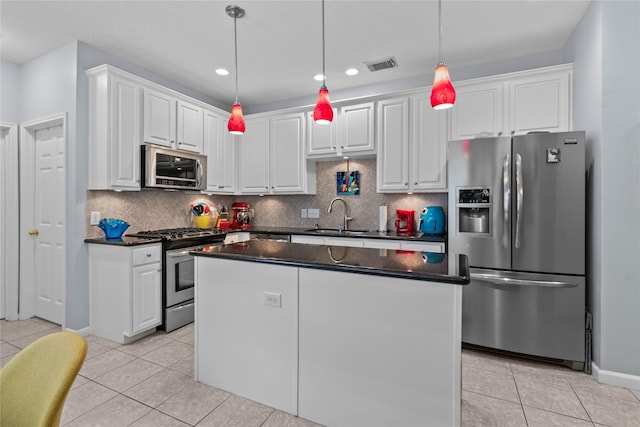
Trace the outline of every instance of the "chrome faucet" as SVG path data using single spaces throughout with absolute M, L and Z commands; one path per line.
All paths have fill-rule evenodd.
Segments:
M 352 221 L 352 218 L 348 216 L 348 206 L 344 199 L 340 198 L 341 197 L 337 197 L 333 199 L 332 199 L 329 205 L 327 213 L 331 213 L 334 202 L 339 201 L 343 203 L 344 207 L 344 212 L 343 223 L 339 225 L 339 227 L 340 231 L 344 231 L 348 230 L 348 221 Z

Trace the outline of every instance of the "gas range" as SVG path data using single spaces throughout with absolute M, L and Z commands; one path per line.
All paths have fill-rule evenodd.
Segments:
M 226 232 L 216 229 L 208 229 L 184 227 L 182 228 L 178 228 L 154 230 L 148 230 L 126 235 L 132 237 L 153 239 L 154 238 L 159 238 L 166 241 L 173 241 L 183 239 L 188 239 L 214 237 L 218 237 L 220 241 L 224 239 Z

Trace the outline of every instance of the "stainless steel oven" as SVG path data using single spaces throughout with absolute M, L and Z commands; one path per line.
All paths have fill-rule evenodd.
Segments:
M 165 291 L 166 295 L 165 312 L 165 330 L 170 331 L 192 322 L 194 318 L 194 258 L 188 252 L 196 247 L 190 247 L 186 248 L 176 249 L 166 251 L 165 256 Z

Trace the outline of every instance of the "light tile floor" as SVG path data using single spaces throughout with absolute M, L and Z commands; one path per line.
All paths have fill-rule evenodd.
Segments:
M 221 390 L 198 383 L 193 378 L 193 324 L 167 334 L 160 332 L 128 345 L 121 345 L 98 337 L 88 336 L 89 349 L 87 358 L 68 396 L 62 417 L 62 426 L 136 426 L 198 426 L 202 427 L 219 426 L 312 427 L 316 424 Z M 598 383 L 593 377 L 563 367 L 465 349 L 462 353 L 462 426 L 548 427 L 553 426 L 640 426 L 640 392 Z M 38 338 L 60 330 L 58 326 L 37 318 L 14 322 L 0 321 L 0 366 L 4 364 L 20 350 Z

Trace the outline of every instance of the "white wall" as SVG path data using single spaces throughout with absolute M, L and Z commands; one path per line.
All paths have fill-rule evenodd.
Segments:
M 602 326 L 601 369 L 640 376 L 640 223 L 638 219 L 640 212 L 640 95 L 640 2 L 603 2 L 602 68 L 603 72 L 602 141 L 601 157 L 602 167 L 602 259 L 602 280 L 601 289 Z
M 15 64 L 4 61 L 0 61 L 0 121 L 4 122 L 17 123 L 19 120 L 19 105 L 20 99 L 18 95 L 19 85 L 19 66 Z
M 625 379 L 637 385 L 640 377 L 640 225 L 637 220 L 640 209 L 640 82 L 640 2 L 593 2 L 565 48 L 567 59 L 574 62 L 574 128 L 586 130 L 588 138 L 587 156 L 588 170 L 588 213 L 588 302 L 594 318 L 593 358 L 597 367 L 608 381 L 624 385 Z

